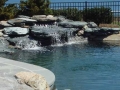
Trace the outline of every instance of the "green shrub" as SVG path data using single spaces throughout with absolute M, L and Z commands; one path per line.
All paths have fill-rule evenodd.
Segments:
M 76 8 L 69 8 L 65 9 L 60 9 L 54 10 L 53 8 L 53 14 L 57 16 L 62 15 L 69 19 L 76 20 L 78 21 L 81 20 L 81 11 L 80 11 Z
M 52 14 L 52 10 L 49 8 L 49 4 L 50 4 L 49 0 L 27 0 L 25 1 L 20 1 L 20 6 L 19 13 L 17 14 L 29 15 L 27 16 L 38 15 L 43 15 L 46 14 L 44 15 Z
M 14 18 L 17 13 L 18 10 L 15 4 L 9 4 L 9 5 L 5 7 L 1 7 L 0 10 L 0 20 L 7 20 L 13 18 Z
M 88 8 L 83 10 L 83 20 L 86 21 L 92 21 L 98 24 L 99 25 L 101 23 L 108 23 L 108 24 L 112 22 L 112 13 L 110 8 L 100 7 L 102 8 L 98 8 L 94 7 L 96 8 L 92 8 L 90 9 Z

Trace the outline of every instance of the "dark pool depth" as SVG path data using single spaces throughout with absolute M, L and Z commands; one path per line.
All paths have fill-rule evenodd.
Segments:
M 67 45 L 59 47 L 47 47 L 48 51 L 40 51 L 42 52 L 36 51 L 24 51 L 16 50 L 16 53 L 11 55 L 7 54 L 0 53 L 0 56 L 7 58 L 13 59 L 19 61 L 25 62 L 41 66 L 47 68 L 52 71 L 55 75 L 56 77 L 56 81 L 55 83 L 58 90 L 63 90 L 67 89 L 74 90 L 120 90 L 120 41 L 112 41 L 108 42 L 89 42 L 71 45 Z

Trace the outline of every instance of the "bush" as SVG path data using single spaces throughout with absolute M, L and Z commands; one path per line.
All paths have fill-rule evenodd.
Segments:
M 5 7 L 1 7 L 0 10 L 0 20 L 5 20 L 9 19 L 14 18 L 17 13 L 18 10 L 15 4 L 9 4 L 9 5 Z
M 100 8 L 93 8 L 89 9 L 89 8 L 83 10 L 83 20 L 86 21 L 92 21 L 98 24 L 99 25 L 101 23 L 108 23 L 108 24 L 112 22 L 112 13 L 110 8 L 106 8 L 102 7 Z
M 52 14 L 52 10 L 49 8 L 49 4 L 50 4 L 49 0 L 27 0 L 23 1 L 20 1 L 20 6 L 18 15 L 19 14 L 31 16 L 36 15 L 43 15 L 46 14 L 44 15 Z
M 57 16 L 61 15 L 66 17 L 66 18 L 79 21 L 80 19 L 81 21 L 81 11 L 80 11 L 76 8 L 68 8 L 66 9 L 60 9 L 54 10 L 53 8 L 53 14 Z

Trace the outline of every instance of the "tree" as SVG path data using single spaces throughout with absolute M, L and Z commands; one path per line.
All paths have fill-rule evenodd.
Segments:
M 17 12 L 17 8 L 15 4 L 13 4 L 5 5 L 6 1 L 9 1 L 7 0 L 1 0 L 0 3 L 0 20 L 4 20 L 13 18 L 16 14 Z
M 0 7 L 3 7 L 5 4 L 5 2 L 9 1 L 7 0 L 0 0 Z
M 111 8 L 99 7 L 101 8 L 96 7 L 94 8 L 90 8 L 92 9 L 86 8 L 88 9 L 83 10 L 83 20 L 86 21 L 92 21 L 98 24 L 99 25 L 101 23 L 111 23 L 112 21 L 112 14 L 111 10 L 112 12 Z
M 20 10 L 19 14 L 29 15 L 30 16 L 35 15 L 39 15 L 46 14 L 44 15 L 51 14 L 52 14 L 52 12 L 49 7 L 50 2 L 48 1 L 50 0 L 29 0 L 25 1 L 21 1 L 20 4 Z

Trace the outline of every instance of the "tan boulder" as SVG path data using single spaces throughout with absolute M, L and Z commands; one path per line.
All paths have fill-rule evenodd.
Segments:
M 0 31 L 0 37 L 4 36 L 3 35 L 2 31 L 1 33 Z
M 47 83 L 47 82 L 43 76 L 35 73 L 33 72 L 18 72 L 15 76 L 20 84 L 24 83 L 28 85 L 34 89 L 35 90 L 50 90 L 50 88 L 48 84 Z

